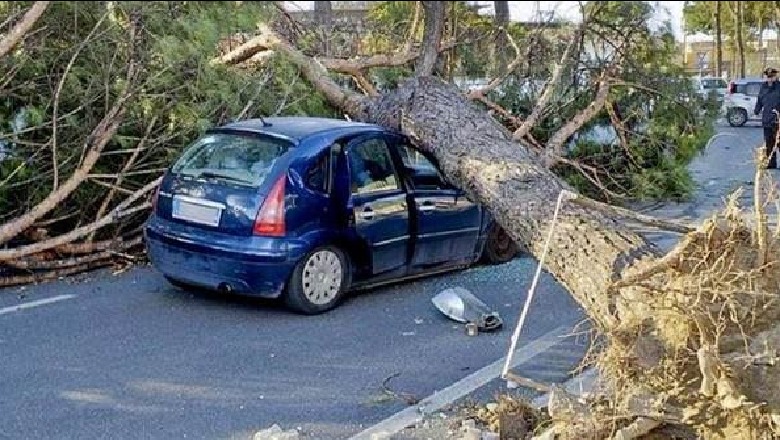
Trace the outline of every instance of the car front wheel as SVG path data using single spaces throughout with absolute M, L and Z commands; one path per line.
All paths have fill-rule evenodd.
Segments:
M 748 117 L 747 111 L 743 109 L 729 109 L 727 116 L 727 120 L 730 125 L 734 127 L 740 127 L 744 125 L 747 121 Z
M 347 290 L 350 279 L 350 261 L 344 252 L 333 246 L 325 246 L 314 249 L 301 259 L 294 269 L 285 294 L 285 302 L 290 309 L 303 314 L 311 315 L 323 313 L 337 306 Z
M 519 252 L 519 248 L 515 241 L 511 238 L 501 226 L 494 222 L 490 226 L 488 230 L 487 240 L 483 254 L 483 262 L 490 264 L 502 264 L 511 260 L 517 256 Z

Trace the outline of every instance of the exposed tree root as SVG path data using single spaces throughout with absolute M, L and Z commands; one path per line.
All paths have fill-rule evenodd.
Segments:
M 741 212 L 735 196 L 731 196 L 724 211 L 715 214 L 686 236 L 668 255 L 638 264 L 613 284 L 610 295 L 619 319 L 615 326 L 603 329 L 607 342 L 594 362 L 606 382 L 606 388 L 585 402 L 553 391 L 548 411 L 554 422 L 546 438 L 603 438 L 626 439 L 671 438 L 658 436 L 657 430 L 671 426 L 682 426 L 704 439 L 775 439 L 780 437 L 780 364 L 777 351 L 780 346 L 780 272 L 776 269 L 780 258 L 780 244 L 766 239 L 766 212 L 757 208 L 753 222 Z M 757 190 L 755 207 L 764 206 L 763 194 Z

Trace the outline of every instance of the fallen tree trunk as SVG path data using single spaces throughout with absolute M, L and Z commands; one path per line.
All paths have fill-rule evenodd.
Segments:
M 444 172 L 453 182 L 489 208 L 497 220 L 511 236 L 536 256 L 541 255 L 558 196 L 562 190 L 573 190 L 547 168 L 530 148 L 513 141 L 511 133 L 472 103 L 454 86 L 435 78 L 423 77 L 410 80 L 393 93 L 384 96 L 369 106 L 364 120 L 399 129 L 417 141 L 420 148 L 433 154 Z M 545 266 L 587 310 L 603 329 L 613 328 L 619 318 L 615 314 L 614 299 L 606 294 L 607 287 L 619 276 L 622 270 L 638 259 L 659 255 L 653 246 L 602 211 L 568 203 L 562 207 L 558 217 L 559 225 L 553 237 Z
M 581 413 L 582 423 L 564 422 L 574 428 L 560 430 L 567 437 L 629 435 L 638 425 L 651 430 L 646 418 L 695 427 L 705 438 L 772 438 L 778 434 L 774 426 L 780 423 L 780 398 L 761 390 L 769 383 L 780 383 L 778 363 L 758 363 L 746 359 L 773 358 L 765 353 L 780 344 L 778 319 L 778 276 L 767 276 L 766 269 L 777 262 L 778 246 L 751 242 L 751 230 L 730 214 L 692 231 L 673 253 L 662 259 L 658 249 L 622 222 L 619 215 L 594 203 L 571 203 L 571 198 L 589 200 L 576 194 L 546 166 L 545 159 L 526 145 L 515 143 L 510 132 L 462 94 L 458 87 L 429 76 L 412 77 L 391 93 L 368 99 L 340 88 L 328 78 L 325 69 L 267 29 L 262 29 L 265 48 L 284 54 L 335 105 L 356 120 L 371 122 L 401 131 L 415 141 L 419 148 L 432 154 L 447 177 L 473 198 L 487 206 L 500 225 L 520 244 L 538 258 L 544 253 L 548 231 L 555 213 L 557 221 L 544 262 L 545 268 L 571 293 L 606 341 L 598 359 L 614 394 L 604 396 L 609 403 Z M 638 413 L 635 402 L 640 398 L 649 403 Z M 766 256 L 755 260 L 754 253 Z M 684 416 L 669 416 L 670 411 Z M 626 422 L 619 427 L 614 420 Z

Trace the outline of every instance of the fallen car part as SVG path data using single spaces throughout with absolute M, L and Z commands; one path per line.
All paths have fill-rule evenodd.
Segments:
M 502 326 L 503 322 L 498 313 L 490 309 L 487 305 L 472 294 L 466 289 L 462 287 L 456 287 L 444 290 L 432 298 L 433 304 L 444 314 L 451 319 L 459 322 L 468 323 L 474 323 L 479 330 L 488 331 L 496 330 Z

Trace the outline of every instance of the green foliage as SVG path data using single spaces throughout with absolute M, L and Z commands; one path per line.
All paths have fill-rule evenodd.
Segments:
M 577 167 L 567 165 L 557 166 L 556 171 L 579 190 L 593 197 L 615 202 L 637 199 L 686 198 L 694 188 L 686 167 L 692 158 L 700 152 L 714 132 L 713 124 L 717 114 L 717 105 L 698 96 L 675 61 L 676 51 L 675 40 L 668 30 L 652 31 L 645 25 L 654 12 L 649 2 L 600 2 L 592 5 L 593 24 L 586 35 L 587 40 L 596 43 L 613 43 L 619 41 L 620 33 L 630 29 L 630 43 L 624 52 L 620 77 L 622 84 L 611 87 L 607 105 L 612 105 L 620 121 L 615 126 L 606 108 L 580 129 L 578 138 L 572 139 L 568 158 L 583 166 Z M 605 61 L 585 57 L 583 64 L 590 67 L 582 79 L 561 88 L 549 110 L 531 131 L 534 138 L 543 144 L 559 129 L 595 99 L 595 89 L 586 77 L 599 74 Z M 522 116 L 532 109 L 537 97 L 521 94 L 519 84 L 501 94 L 493 94 L 497 102 Z M 614 139 L 604 139 L 597 142 L 586 134 L 595 131 L 614 133 Z M 626 142 L 622 144 L 618 131 L 622 131 Z M 624 200 L 614 198 L 619 194 Z
M 54 187 L 54 161 L 57 165 L 60 184 L 71 175 L 83 156 L 90 133 L 114 102 L 127 83 L 126 74 L 131 57 L 140 67 L 140 74 L 130 87 L 133 93 L 119 130 L 92 171 L 93 175 L 113 175 L 126 168 L 129 172 L 121 186 L 130 190 L 137 189 L 160 174 L 187 144 L 209 127 L 227 122 L 241 115 L 246 118 L 277 113 L 294 114 L 328 114 L 333 112 L 287 62 L 277 58 L 260 70 L 243 70 L 209 65 L 224 38 L 237 33 L 252 33 L 259 22 L 270 19 L 273 6 L 268 2 L 225 2 L 53 2 L 36 25 L 37 32 L 27 39 L 23 48 L 0 60 L 0 69 L 7 73 L 5 86 L 0 91 L 0 138 L 10 156 L 0 162 L 0 209 L 5 219 L 23 212 L 41 201 Z M 109 189 L 95 180 L 111 184 L 112 178 L 99 177 L 80 185 L 63 206 L 59 206 L 49 217 L 65 217 L 54 228 L 61 231 L 93 221 Z M 11 14 L 25 10 L 32 2 L 2 2 L 0 23 Z M 129 42 L 130 16 L 138 16 L 143 30 L 134 45 Z M 56 159 L 53 155 L 54 130 L 52 124 L 56 91 L 63 78 L 57 106 Z M 24 131 L 14 130 L 13 123 L 22 110 L 26 113 Z M 145 149 L 132 164 L 126 164 L 133 150 L 141 144 Z M 121 193 L 112 198 L 109 209 L 123 199 Z M 72 58 L 72 65 L 66 75 L 66 69 Z

